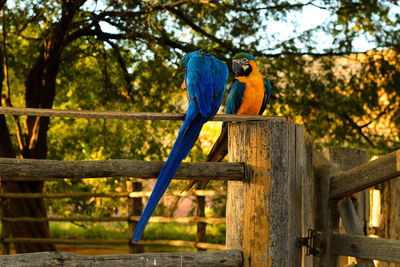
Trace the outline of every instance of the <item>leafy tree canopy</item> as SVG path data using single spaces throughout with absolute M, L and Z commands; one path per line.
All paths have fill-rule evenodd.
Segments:
M 229 59 L 237 52 L 246 51 L 256 56 L 263 65 L 263 74 L 272 81 L 273 88 L 271 105 L 267 114 L 282 115 L 305 125 L 307 133 L 311 135 L 318 146 L 348 146 L 369 149 L 372 154 L 382 154 L 400 148 L 399 132 L 400 124 L 399 106 L 400 96 L 399 49 L 400 6 L 397 0 L 371 1 L 326 0 L 308 1 L 224 1 L 205 0 L 159 1 L 72 0 L 54 1 L 16 1 L 0 1 L 2 11 L 2 45 L 0 50 L 2 58 L 2 105 L 71 109 L 176 112 L 184 112 L 186 93 L 179 87 L 184 75 L 178 68 L 178 61 L 184 53 L 204 47 L 230 65 Z M 180 122 L 96 120 L 56 118 L 50 120 L 27 117 L 23 123 L 17 118 L 0 116 L 0 155 L 71 160 L 122 158 L 153 160 L 165 160 Z M 202 161 L 205 151 L 219 133 L 218 124 L 209 124 L 188 159 Z M 304 14 L 317 14 L 321 21 L 309 25 Z M 99 186 L 82 183 L 74 186 L 96 191 Z M 103 186 L 115 189 L 121 185 L 113 181 Z M 90 214 L 93 202 L 86 202 L 85 207 Z M 95 212 L 108 213 L 118 212 L 111 209 Z M 48 190 L 61 190 L 49 183 Z M 34 201 L 26 200 L 25 206 L 34 205 Z M 82 211 L 79 203 L 69 203 Z M 28 217 L 37 214 L 19 214 Z M 116 203 L 102 204 L 111 207 Z M 40 187 L 31 192 L 41 192 Z

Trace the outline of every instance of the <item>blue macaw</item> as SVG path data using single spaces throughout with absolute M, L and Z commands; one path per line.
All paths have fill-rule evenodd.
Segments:
M 178 136 L 166 161 L 160 173 L 157 181 L 140 219 L 135 229 L 132 240 L 138 243 L 143 233 L 145 228 L 159 201 L 165 192 L 178 168 L 182 160 L 186 158 L 189 152 L 195 143 L 204 124 L 216 114 L 220 106 L 224 96 L 228 77 L 228 69 L 226 64 L 209 54 L 207 50 L 202 49 L 197 51 L 186 54 L 182 59 L 180 63 L 181 67 L 186 70 L 184 83 L 183 86 L 187 88 L 189 100 L 189 104 L 183 124 L 179 131 Z
M 269 80 L 262 75 L 260 69 L 254 56 L 246 53 L 237 53 L 232 59 L 232 69 L 236 80 L 232 83 L 230 87 L 226 105 L 226 114 L 239 114 L 262 115 L 265 110 L 270 98 L 271 92 L 271 86 Z M 224 122 L 221 133 L 214 145 L 206 160 L 208 162 L 221 162 L 228 152 L 228 147 L 227 128 Z M 189 190 L 193 185 L 198 184 L 198 189 L 204 190 L 208 182 L 207 180 L 192 180 L 183 190 Z

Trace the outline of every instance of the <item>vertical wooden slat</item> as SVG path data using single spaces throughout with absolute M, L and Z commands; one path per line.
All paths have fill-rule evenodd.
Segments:
M 353 168 L 369 161 L 368 154 L 368 150 L 363 150 L 350 148 L 346 148 L 340 147 L 334 148 L 330 148 L 325 148 L 323 151 L 324 156 L 332 163 L 334 163 L 338 165 L 341 171 L 345 171 Z M 363 231 L 366 231 L 368 228 L 369 214 L 369 190 L 364 190 L 353 195 L 353 197 L 356 202 L 356 210 L 361 222 Z
M 206 230 L 207 224 L 203 222 L 198 222 L 197 225 L 196 242 L 206 242 Z M 200 217 L 205 217 L 205 196 L 196 196 L 197 202 L 197 216 Z M 207 249 L 203 248 L 197 248 L 198 251 L 204 251 Z M 199 184 L 198 186 L 197 184 L 197 189 L 201 190 L 201 184 Z
M 325 148 L 323 151 L 324 156 L 332 163 L 338 166 L 338 171 L 345 171 L 351 169 L 360 165 L 364 163 L 368 162 L 368 151 L 366 150 L 355 149 L 351 148 L 337 147 L 335 148 L 331 147 L 329 148 Z M 368 228 L 369 214 L 370 213 L 365 211 L 368 210 L 369 212 L 369 194 L 368 190 L 364 190 L 353 195 L 352 198 L 356 204 L 356 208 L 359 219 L 357 223 L 361 222 L 361 230 L 366 232 Z M 345 257 L 344 261 L 350 264 L 351 258 Z M 350 232 L 345 228 L 347 233 L 351 233 Z M 370 265 L 370 262 L 366 263 Z M 368 195 L 368 197 L 365 196 Z
M 339 266 L 339 258 L 335 255 L 332 252 L 331 246 L 332 232 L 338 228 L 338 224 L 339 222 L 336 205 L 336 201 L 329 200 L 330 184 L 331 170 L 332 168 L 330 164 L 322 164 L 315 167 L 314 171 L 315 173 L 315 222 L 315 229 L 322 232 L 322 236 L 323 244 L 321 256 L 314 258 L 314 267 L 334 267 Z
M 314 186 L 313 163 L 313 151 L 312 140 L 311 136 L 305 136 L 304 140 L 303 159 L 302 199 L 302 206 L 301 210 L 302 222 L 302 237 L 306 236 L 308 229 L 315 229 L 314 219 L 315 217 L 315 202 L 314 198 L 315 194 Z M 313 267 L 313 256 L 306 256 L 305 253 L 306 253 L 305 248 L 303 248 L 302 255 L 302 267 Z
M 143 208 L 142 198 L 132 198 L 128 197 L 128 218 L 132 216 L 141 216 L 141 215 Z M 135 192 L 142 191 L 143 187 L 141 182 L 139 182 L 127 181 L 126 183 L 128 192 Z M 143 253 L 144 251 L 144 246 L 136 244 L 129 242 L 129 253 Z M 132 238 L 133 233 L 137 224 L 137 221 L 132 221 L 128 219 L 128 231 L 129 238 Z
M 10 254 L 10 243 L 6 242 L 3 242 L 4 239 L 9 238 L 10 238 L 11 231 L 10 230 L 9 222 L 2 220 L 1 223 L 1 227 L 2 227 L 1 231 L 1 235 L 0 240 L 2 247 L 2 255 L 6 255 Z M 3 216 L 6 216 L 7 214 L 7 209 L 9 205 L 7 203 L 8 199 L 4 198 L 1 198 L 1 211 Z M 3 188 L 2 191 L 3 193 Z
M 296 237 L 301 237 L 301 199 L 302 173 L 303 163 L 301 158 L 303 154 L 303 128 L 287 121 L 274 119 L 265 122 L 249 123 L 237 123 L 229 125 L 229 160 L 235 162 L 245 162 L 245 168 L 246 182 L 238 182 L 232 181 L 228 182 L 227 211 L 227 249 L 239 249 L 243 251 L 245 266 L 301 266 L 301 248 L 296 247 L 295 243 Z
M 291 223 L 290 230 L 291 228 L 290 239 L 290 246 L 296 245 L 296 237 L 303 236 L 303 220 L 302 216 L 303 196 L 302 187 L 303 189 L 303 176 L 305 175 L 304 171 L 306 162 L 305 161 L 305 148 L 304 125 L 299 124 L 295 124 L 293 128 L 294 132 L 293 139 L 294 144 L 295 142 L 295 150 L 293 154 L 292 152 L 293 157 L 291 161 L 295 164 L 294 168 L 293 179 L 289 179 L 289 187 L 292 205 L 290 205 L 291 209 L 289 216 Z M 299 261 L 297 266 L 300 266 L 303 258 L 302 249 L 295 249 L 293 248 L 289 251 L 292 253 L 291 257 L 295 259 L 300 255 Z
M 346 231 L 346 233 L 351 234 L 364 236 L 364 233 L 357 213 L 354 207 L 353 202 L 350 198 L 346 198 L 339 200 L 338 205 L 339 214 L 340 214 L 342 221 L 344 227 Z M 357 258 L 357 266 L 362 267 L 375 267 L 373 260 L 367 260 L 359 258 Z

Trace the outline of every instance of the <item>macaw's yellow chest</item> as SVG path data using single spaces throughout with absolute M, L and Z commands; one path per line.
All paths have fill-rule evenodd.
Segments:
M 242 103 L 240 107 L 237 112 L 237 114 L 248 114 L 255 115 L 259 114 L 263 101 L 265 92 L 264 77 L 257 71 L 255 74 L 254 71 L 247 77 L 236 77 L 237 80 L 243 83 L 245 83 L 246 87 L 243 96 Z

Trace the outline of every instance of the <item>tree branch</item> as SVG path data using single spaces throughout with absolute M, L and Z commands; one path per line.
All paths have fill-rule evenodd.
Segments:
M 7 88 L 5 97 L 4 101 L 6 106 L 11 107 L 12 107 L 11 100 L 11 89 L 9 80 L 8 69 L 8 63 L 7 42 L 7 28 L 5 14 L 4 5 L 1 9 L 2 20 L 3 36 L 3 58 L 4 76 L 5 84 Z M 22 134 L 19 117 L 17 116 L 13 116 L 16 129 L 16 134 L 18 145 L 20 152 L 22 152 L 24 147 Z
M 118 46 L 109 40 L 105 41 L 113 48 L 114 53 L 117 57 L 117 60 L 121 69 L 128 88 L 127 91 L 129 96 L 132 98 L 132 93 L 133 89 L 131 79 L 125 63 L 124 59 L 123 59 Z
M 222 5 L 216 3 L 212 3 L 208 1 L 204 0 L 200 0 L 198 1 L 194 1 L 192 2 L 197 2 L 203 4 L 210 5 L 208 6 L 219 8 L 223 10 L 241 11 L 246 12 L 254 12 L 266 10 L 273 10 L 294 9 L 299 9 L 309 5 L 322 9 L 327 9 L 324 7 L 320 6 L 313 3 L 313 1 L 310 1 L 306 3 L 301 3 L 293 4 L 287 3 L 271 6 L 267 6 L 255 8 L 243 8 L 232 5 L 224 2 Z
M 93 16 L 94 14 L 95 21 L 100 21 L 106 18 L 106 17 L 119 18 L 127 18 L 130 20 L 135 17 L 138 17 L 142 15 L 146 15 L 157 11 L 161 11 L 164 10 L 169 7 L 174 7 L 179 6 L 183 4 L 188 1 L 178 1 L 169 5 L 164 5 L 150 6 L 147 8 L 142 9 L 138 11 L 103 11 L 97 15 L 92 13 Z
M 363 128 L 364 128 L 368 126 L 373 122 L 376 121 L 382 116 L 390 109 L 390 105 L 389 105 L 387 106 L 386 106 L 384 110 L 377 115 L 377 117 L 376 117 L 367 123 L 361 126 L 358 127 Z
M 348 121 L 349 125 L 361 135 L 371 146 L 375 148 L 376 146 L 362 131 L 362 127 L 358 126 L 350 117 L 350 116 L 345 113 L 343 113 L 343 117 Z
M 198 26 L 191 20 L 186 16 L 179 10 L 174 7 L 165 6 L 165 9 L 169 11 L 174 14 L 177 18 L 184 22 L 184 23 L 190 27 L 195 31 L 215 42 L 218 43 L 228 51 L 233 52 L 231 53 L 235 54 L 240 51 L 231 44 L 227 43 L 213 35 L 206 32 L 205 30 Z
M 17 35 L 21 35 L 21 34 L 28 26 L 30 24 L 34 22 L 38 19 L 44 14 L 45 10 L 46 9 L 43 9 L 35 15 L 30 18 L 28 18 L 22 26 L 21 28 L 16 28 L 16 30 L 15 34 Z M 35 6 L 33 9 L 35 10 Z

